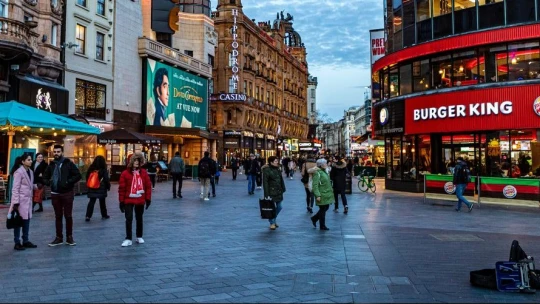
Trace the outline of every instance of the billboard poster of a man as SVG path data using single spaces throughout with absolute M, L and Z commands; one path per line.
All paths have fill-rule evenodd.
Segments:
M 208 95 L 208 80 L 204 78 L 200 77 L 151 59 L 147 59 L 147 100 L 147 107 L 146 124 L 156 126 L 206 129 L 207 119 Z

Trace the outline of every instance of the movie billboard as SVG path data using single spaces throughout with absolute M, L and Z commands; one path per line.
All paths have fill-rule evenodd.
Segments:
M 146 125 L 170 127 L 191 128 L 198 128 L 206 130 L 207 126 L 208 97 L 208 83 L 207 79 L 200 77 L 151 59 L 147 59 L 147 91 L 146 98 L 147 102 L 146 111 Z

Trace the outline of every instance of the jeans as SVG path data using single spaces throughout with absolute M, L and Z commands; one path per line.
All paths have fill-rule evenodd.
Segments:
M 343 207 L 348 207 L 347 200 L 345 193 L 345 189 L 341 190 L 341 191 L 334 189 L 335 208 L 336 209 L 340 208 L 339 207 L 339 204 L 338 197 L 341 196 Z
M 91 218 L 93 214 L 95 202 L 96 202 L 97 198 L 90 198 L 87 208 L 86 215 L 87 218 Z M 108 215 L 107 213 L 106 202 L 105 198 L 99 198 L 99 202 L 101 214 L 102 217 L 107 217 Z
M 326 227 L 325 223 L 325 219 L 326 213 L 329 208 L 330 205 L 321 205 L 323 206 L 319 206 L 319 210 L 318 211 L 313 218 L 313 219 L 318 220 L 320 224 L 320 228 L 322 228 Z
M 280 212 L 282 209 L 282 202 L 277 202 L 275 203 L 276 207 L 276 217 L 272 219 L 269 219 L 269 223 L 271 224 L 275 224 L 276 222 L 277 217 Z
M 201 188 L 201 194 L 203 197 L 201 198 L 206 198 L 208 197 L 210 182 L 211 178 L 200 178 Z
M 230 169 L 232 170 L 232 174 L 233 180 L 236 180 L 238 170 L 239 169 L 235 168 Z
M 461 208 L 462 202 L 468 207 L 470 208 L 471 204 L 463 195 L 465 191 L 467 184 L 456 184 L 455 187 L 456 195 L 458 199 L 457 210 L 460 210 Z
M 143 204 L 141 205 L 127 204 L 125 205 L 126 233 L 126 240 L 132 240 L 132 231 L 133 213 L 135 213 L 136 223 L 136 238 L 142 238 L 143 234 L 143 216 L 145 205 Z
M 255 189 L 256 179 L 256 174 L 253 174 L 249 173 L 247 177 L 248 177 L 248 193 L 253 193 Z
M 72 213 L 73 207 L 74 195 L 73 190 L 69 192 L 60 194 L 52 194 L 51 199 L 55 214 L 56 237 L 63 238 L 63 216 L 66 221 L 66 236 L 68 237 L 72 236 L 73 232 L 73 222 Z
M 313 193 L 308 189 L 310 188 L 305 188 L 306 195 L 306 199 L 307 207 L 309 208 L 313 208 L 315 198 Z
M 217 177 L 214 176 L 210 177 L 210 184 L 212 192 L 212 196 L 213 194 L 215 197 L 215 192 L 216 178 Z
M 172 173 L 173 183 L 173 197 L 180 196 L 182 191 L 183 175 L 183 173 Z M 178 183 L 178 193 L 177 190 L 177 181 Z
M 152 186 L 152 188 L 155 188 L 156 180 L 156 174 L 148 174 L 150 178 Z
M 22 230 L 23 234 L 22 236 L 23 244 L 29 242 L 29 227 L 30 219 L 26 220 L 23 220 L 23 225 Z M 14 240 L 15 244 L 20 244 L 20 235 L 21 227 L 16 227 L 18 228 L 14 228 Z

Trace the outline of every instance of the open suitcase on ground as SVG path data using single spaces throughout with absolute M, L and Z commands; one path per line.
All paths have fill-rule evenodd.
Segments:
M 535 271 L 534 258 L 526 254 L 520 246 L 518 241 L 514 240 L 511 247 L 509 261 L 504 261 L 496 262 L 496 269 L 486 269 L 470 272 L 470 280 L 471 284 L 476 286 L 494 289 L 504 292 L 514 292 L 535 293 L 540 287 L 539 272 Z

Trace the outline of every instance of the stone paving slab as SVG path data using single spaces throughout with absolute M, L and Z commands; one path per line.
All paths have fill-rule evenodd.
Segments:
M 424 203 L 420 195 L 380 190 L 375 194 L 360 193 L 356 188 L 349 197 L 349 215 L 328 211 L 327 222 L 330 232 L 313 229 L 305 208 L 305 193 L 299 179 L 285 180 L 287 188 L 277 231 L 268 230 L 268 221 L 260 219 L 257 203 L 263 192 L 257 189 L 254 196 L 247 195 L 247 182 L 242 174 L 233 182 L 229 172 L 224 172 L 217 188 L 217 197 L 205 203 L 198 198 L 200 189 L 195 181 L 184 180 L 183 199 L 172 199 L 171 183 L 158 183 L 153 195 L 153 205 L 145 211 L 144 244 L 120 248 L 124 235 L 124 219 L 118 208 L 116 184 L 112 188 L 106 201 L 111 219 L 101 220 L 98 209 L 90 222 L 83 221 L 87 200 L 84 196 L 76 196 L 74 207 L 74 236 L 78 246 L 47 247 L 47 243 L 54 238 L 54 215 L 49 201 L 45 201 L 45 212 L 36 214 L 31 222 L 30 238 L 39 248 L 19 252 L 14 252 L 12 231 L 0 229 L 0 254 L 5 258 L 0 260 L 0 302 L 81 302 L 128 303 L 149 302 L 172 303 L 411 303 L 456 302 L 470 303 L 540 302 L 540 294 L 526 295 L 500 292 L 472 287 L 469 282 L 469 271 L 494 267 L 495 262 L 507 260 L 512 240 L 517 239 L 528 254 L 539 257 L 540 253 L 540 228 L 537 224 L 540 210 L 531 208 L 482 205 L 471 213 L 456 213 L 450 204 Z M 7 208 L 0 208 L 0 216 L 5 219 Z

